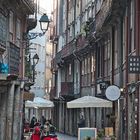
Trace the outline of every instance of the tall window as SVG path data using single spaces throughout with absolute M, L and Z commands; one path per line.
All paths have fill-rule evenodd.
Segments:
M 70 65 L 69 63 L 69 75 L 73 74 L 72 73 L 71 63 Z
M 114 50 L 114 53 L 115 57 L 114 55 L 115 68 L 119 67 L 118 66 L 118 32 L 115 28 L 114 36 L 115 34 L 114 39 L 114 43 L 115 41 L 114 46 L 115 44 L 114 48 L 115 46 Z
M 10 38 L 9 36 L 11 43 L 13 41 L 13 37 L 14 29 L 14 18 L 13 13 L 14 12 L 10 11 L 9 18 L 9 30 Z
M 94 83 L 95 81 L 95 54 L 94 52 L 91 56 L 91 83 Z
M 21 37 L 21 23 L 19 19 L 17 19 L 16 26 L 16 35 L 17 39 L 20 39 Z
M 109 35 L 108 35 L 105 40 L 104 49 L 105 49 L 104 54 L 104 75 L 105 77 L 109 75 L 110 71 L 110 40 Z
M 19 19 L 17 19 L 16 24 L 16 36 L 17 42 L 17 46 L 20 46 L 21 32 L 21 23 Z
M 129 19 L 130 23 L 130 37 L 129 35 L 130 40 L 129 38 L 130 43 L 128 44 L 130 44 L 129 47 L 129 53 L 133 52 L 135 48 L 134 41 L 134 26 L 135 24 L 134 20 L 135 22 L 134 17 L 134 13 L 135 15 L 134 10 L 134 2 L 131 0 L 130 5 L 130 9 L 129 13 L 130 11 L 129 17 L 130 15 Z
M 90 86 L 95 80 L 95 56 L 93 53 L 91 56 L 91 54 L 87 56 L 86 56 L 82 62 L 82 72 L 81 70 L 82 76 L 81 74 L 82 80 L 82 86 Z

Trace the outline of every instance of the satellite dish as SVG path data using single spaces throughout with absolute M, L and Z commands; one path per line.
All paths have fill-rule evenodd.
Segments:
M 107 98 L 108 99 L 112 101 L 118 100 L 118 98 L 119 98 L 121 93 L 119 88 L 117 86 L 113 85 L 111 86 L 109 86 L 106 90 L 105 94 Z

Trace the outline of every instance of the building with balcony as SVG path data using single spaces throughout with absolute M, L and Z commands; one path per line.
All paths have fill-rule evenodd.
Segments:
M 86 120 L 86 127 L 97 127 L 98 129 L 108 127 L 113 127 L 113 132 L 117 139 L 125 140 L 132 139 L 140 139 L 139 128 L 139 68 L 129 69 L 130 65 L 129 58 L 133 57 L 138 58 L 139 54 L 139 46 L 138 48 L 139 40 L 139 20 L 138 13 L 140 9 L 138 0 L 122 1 L 111 0 L 105 1 L 101 0 L 101 1 L 74 0 L 64 1 L 59 0 L 58 3 L 56 16 L 58 21 L 56 25 L 57 31 L 55 34 L 58 38 L 55 54 L 56 54 L 52 62 L 52 70 L 55 76 L 55 85 L 52 97 L 56 103 L 56 107 L 54 111 L 59 117 L 55 118 L 57 128 L 61 131 L 73 135 L 77 135 L 77 125 L 79 113 L 82 111 Z M 120 89 L 122 88 L 121 96 L 118 100 L 113 102 L 113 108 L 111 109 L 99 108 L 67 109 L 66 105 L 68 101 L 87 95 L 96 96 L 96 97 L 106 99 L 105 92 L 110 85 L 117 85 Z M 73 94 L 68 93 L 73 89 Z M 69 87 L 70 83 L 74 85 Z M 59 122 L 65 122 L 60 124 Z
M 33 29 L 36 25 L 36 19 L 34 19 L 29 22 L 28 23 L 29 17 L 28 19 L 29 15 L 33 15 L 34 14 L 36 9 L 35 2 L 36 1 L 30 0 L 16 0 L 12 1 L 8 0 L 1 0 L 0 3 L 0 90 L 0 125 L 1 123 L 0 132 L 0 139 L 2 140 L 6 140 L 21 139 L 22 131 L 22 126 L 23 94 L 23 88 L 22 83 L 24 79 L 24 50 L 28 45 L 28 41 L 23 38 L 25 32 L 28 32 L 32 27 Z

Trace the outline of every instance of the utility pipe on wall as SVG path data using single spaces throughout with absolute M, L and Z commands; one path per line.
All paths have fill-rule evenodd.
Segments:
M 136 55 L 139 56 L 140 54 L 139 50 L 140 52 L 139 46 L 140 48 L 140 0 L 138 0 L 134 1 L 137 3 L 135 3 L 136 9 L 135 7 L 136 10 L 135 15 L 136 13 L 135 18 L 136 18 L 135 22 L 136 20 L 135 25 L 135 37 L 136 41 L 135 39 L 136 45 L 135 43 L 136 47 Z M 140 88 L 138 87 L 136 91 L 137 96 L 138 100 L 137 107 L 137 139 L 140 139 L 140 131 L 139 133 L 140 125 L 140 114 L 139 116 L 140 110 Z M 140 77 L 139 79 L 139 74 L 137 74 L 136 77 L 136 81 L 139 81 Z

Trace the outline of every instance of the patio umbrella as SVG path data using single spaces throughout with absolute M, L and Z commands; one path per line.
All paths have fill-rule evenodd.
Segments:
M 81 108 L 96 107 L 112 107 L 112 102 L 107 100 L 91 96 L 84 96 L 82 97 L 69 102 L 67 102 L 67 108 Z
M 41 108 L 45 108 L 54 107 L 54 105 L 52 101 L 45 99 L 44 99 L 40 97 L 35 97 L 33 103 L 37 106 L 35 107 Z
M 31 101 L 27 100 L 26 102 L 25 100 L 25 107 L 28 108 L 35 108 L 36 107 L 33 101 Z
M 54 105 L 52 101 L 45 99 L 44 99 L 40 97 L 35 97 L 33 101 L 34 102 L 27 100 L 29 101 L 25 101 L 25 107 L 28 108 L 47 108 L 54 107 Z

